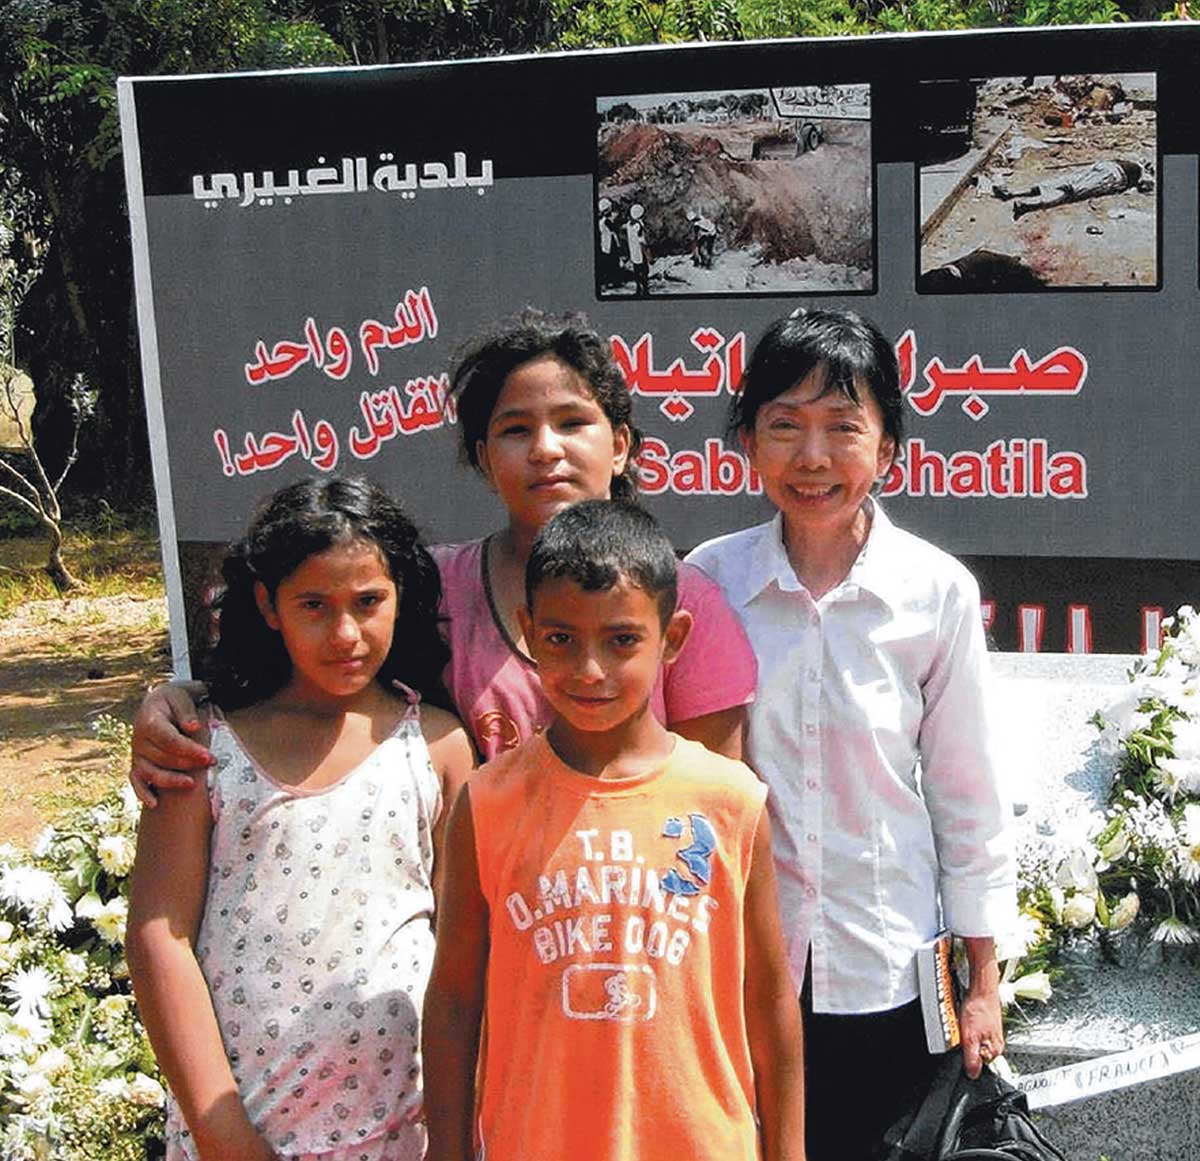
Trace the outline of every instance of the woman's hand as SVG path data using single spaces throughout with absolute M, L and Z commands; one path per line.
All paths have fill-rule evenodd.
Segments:
M 1005 1045 L 1002 1014 L 999 996 L 999 970 L 995 955 L 994 940 L 989 937 L 964 937 L 970 968 L 970 984 L 961 1006 L 960 1019 L 963 1059 L 966 1072 L 973 1080 L 979 1076 L 983 1065 L 1003 1054 Z
M 209 749 L 190 739 L 203 728 L 195 704 L 207 694 L 206 686 L 199 682 L 161 684 L 148 692 L 133 721 L 132 758 L 129 779 L 137 796 L 148 808 L 157 805 L 157 790 L 190 787 L 195 778 L 189 771 L 204 769 L 213 763 Z

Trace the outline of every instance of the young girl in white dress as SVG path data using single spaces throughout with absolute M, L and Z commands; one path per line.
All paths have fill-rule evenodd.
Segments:
M 192 789 L 172 794 L 143 816 L 132 886 L 127 952 L 141 1014 L 172 1092 L 168 1123 L 167 1160 L 415 1161 L 423 1155 L 418 1017 L 432 960 L 438 848 L 451 801 L 473 764 L 473 748 L 456 718 L 427 699 L 446 699 L 438 679 L 447 655 L 437 628 L 438 572 L 401 508 L 366 481 L 333 479 L 293 483 L 272 496 L 225 562 L 218 642 L 207 674 L 214 703 L 206 732 L 216 763 Z

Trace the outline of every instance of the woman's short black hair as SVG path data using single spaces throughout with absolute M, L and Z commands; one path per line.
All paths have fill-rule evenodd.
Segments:
M 860 405 L 860 385 L 866 385 L 882 410 L 884 433 L 892 438 L 897 456 L 903 443 L 903 401 L 894 346 L 873 322 L 850 310 L 802 309 L 772 324 L 757 342 L 744 373 L 740 392 L 732 398 L 729 415 L 729 432 L 752 432 L 759 409 L 819 369 L 824 373 L 825 391 L 836 391 Z
M 643 437 L 632 421 L 632 406 L 628 386 L 614 359 L 609 342 L 593 330 L 582 315 L 554 316 L 529 308 L 513 322 L 476 338 L 459 354 L 451 370 L 451 391 L 457 404 L 462 456 L 471 467 L 479 468 L 477 444 L 486 439 L 488 425 L 507 376 L 521 366 L 541 357 L 555 357 L 575 371 L 586 383 L 614 430 L 623 425 L 631 432 L 630 452 L 622 475 L 613 479 L 612 498 L 633 501 L 637 494 L 636 459 Z
M 224 589 L 215 602 L 220 625 L 217 643 L 200 667 L 216 703 L 230 710 L 259 702 L 282 688 L 291 676 L 291 662 L 279 633 L 269 627 L 260 614 L 255 597 L 255 583 L 260 581 L 273 601 L 279 585 L 310 557 L 337 545 L 358 541 L 375 546 L 386 562 L 399 596 L 392 647 L 377 677 L 386 688 L 396 679 L 418 691 L 429 702 L 451 708 L 440 677 L 450 654 L 437 624 L 441 587 L 437 566 L 420 542 L 418 530 L 397 502 L 363 477 L 307 479 L 283 487 L 259 507 L 245 536 L 231 548 L 223 564 Z
M 664 627 L 675 611 L 677 600 L 677 564 L 672 545 L 651 514 L 628 502 L 603 500 L 581 501 L 557 513 L 542 529 L 532 547 L 525 574 L 526 605 L 532 612 L 537 589 L 548 580 L 566 577 L 588 592 L 608 591 L 623 579 L 643 590 L 656 601 Z

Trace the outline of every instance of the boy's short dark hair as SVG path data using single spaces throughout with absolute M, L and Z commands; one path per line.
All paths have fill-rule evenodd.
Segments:
M 586 500 L 563 510 L 546 523 L 535 541 L 525 570 L 526 605 L 532 612 L 536 590 L 549 579 L 569 578 L 586 591 L 607 591 L 624 579 L 656 599 L 664 627 L 675 611 L 677 598 L 677 565 L 672 545 L 651 515 L 636 505 L 620 501 Z

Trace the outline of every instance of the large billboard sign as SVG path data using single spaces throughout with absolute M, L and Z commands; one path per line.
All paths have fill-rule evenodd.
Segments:
M 645 499 L 681 548 L 766 517 L 758 481 L 725 429 L 725 413 L 755 338 L 774 319 L 802 305 L 845 305 L 872 316 L 896 342 L 907 399 L 905 453 L 882 490 L 893 518 L 965 559 L 979 577 L 993 639 L 1006 650 L 1134 651 L 1155 640 L 1162 615 L 1200 593 L 1200 514 L 1194 475 L 1200 331 L 1199 129 L 1193 84 L 1200 28 L 1161 25 L 694 46 L 365 69 L 122 80 L 120 92 L 145 376 L 178 661 L 185 662 L 184 628 L 201 595 L 214 546 L 236 537 L 257 499 L 303 473 L 365 472 L 398 493 L 434 539 L 463 540 L 493 528 L 500 515 L 481 482 L 459 465 L 446 372 L 458 344 L 525 306 L 584 312 L 611 341 L 647 437 L 641 464 Z

